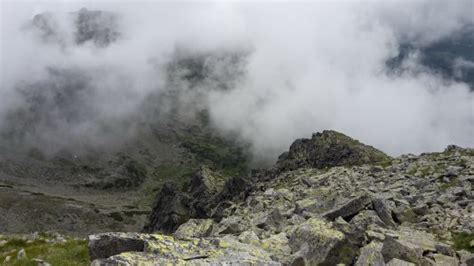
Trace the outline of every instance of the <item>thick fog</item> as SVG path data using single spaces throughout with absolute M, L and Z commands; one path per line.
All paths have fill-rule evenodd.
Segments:
M 0 130 L 4 139 L 12 137 L 7 142 L 29 143 L 45 149 L 58 150 L 62 147 L 99 143 L 106 146 L 133 135 L 137 128 L 136 119 L 156 119 L 153 114 L 136 114 L 145 111 L 144 104 L 153 105 L 164 112 L 172 112 L 171 104 L 159 97 L 176 91 L 182 115 L 208 109 L 212 125 L 222 134 L 234 136 L 249 143 L 257 158 L 274 158 L 294 140 L 325 129 L 335 129 L 393 155 L 441 150 L 447 145 L 474 146 L 474 95 L 468 84 L 445 77 L 421 65 L 416 52 L 410 54 L 396 71 L 387 67 L 387 60 L 397 56 L 402 43 L 409 43 L 422 48 L 473 24 L 474 5 L 472 1 L 431 1 L 358 2 L 354 1 L 298 3 L 245 3 L 99 2 L 1 2 L 1 49 Z M 197 75 L 189 75 L 189 65 L 197 60 L 203 70 Z M 472 67 L 473 62 L 460 58 L 455 61 Z M 95 10 L 105 11 L 98 15 Z

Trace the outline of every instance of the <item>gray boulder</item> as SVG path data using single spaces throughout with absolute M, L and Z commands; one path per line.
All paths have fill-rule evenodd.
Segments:
M 372 197 L 368 194 L 363 193 L 365 194 L 363 194 L 352 199 L 323 214 L 322 216 L 327 219 L 329 220 L 333 220 L 338 217 L 340 217 L 345 218 L 345 219 L 353 216 L 365 208 L 371 203 L 372 199 Z
M 394 259 L 391 260 L 385 265 L 390 266 L 415 266 L 415 264 L 402 260 L 394 258 Z
M 125 252 L 136 251 L 144 251 L 145 247 L 145 241 L 141 235 L 136 233 L 103 233 L 89 236 L 89 242 L 88 247 L 91 260 L 108 258 L 108 257 Z
M 387 235 L 383 243 L 382 254 L 386 260 L 390 260 L 394 258 L 401 259 L 419 265 L 431 265 L 433 261 L 423 255 L 436 252 L 436 246 L 437 242 L 432 234 L 407 228 L 402 228 L 398 231 L 390 231 Z
M 384 199 L 380 198 L 377 198 L 372 201 L 373 208 L 382 221 L 388 226 L 393 227 L 397 226 L 396 225 L 392 217 L 392 212 L 391 208 L 388 203 Z
M 372 242 L 360 249 L 360 254 L 355 264 L 355 266 L 384 266 L 385 264 L 384 259 L 381 252 L 382 247 L 382 243 L 376 242 Z
M 315 265 L 326 261 L 331 251 L 344 240 L 344 234 L 334 229 L 331 224 L 317 218 L 312 218 L 298 226 L 290 237 L 289 242 L 290 247 L 293 253 L 296 253 L 296 257 L 300 257 L 307 265 Z
M 165 183 L 160 191 L 157 195 L 148 222 L 144 228 L 144 232 L 160 232 L 169 233 L 173 232 L 182 224 L 189 220 L 190 216 L 189 205 L 190 197 L 181 191 L 175 183 Z

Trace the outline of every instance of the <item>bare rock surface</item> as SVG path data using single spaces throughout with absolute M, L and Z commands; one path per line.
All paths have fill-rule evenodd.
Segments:
M 189 196 L 196 192 L 205 199 L 198 206 L 205 206 L 206 212 L 196 212 L 196 204 L 186 204 L 186 210 L 189 217 L 186 221 L 177 219 L 173 236 L 163 235 L 164 230 L 148 230 L 150 234 L 140 234 L 139 238 L 145 242 L 143 251 L 117 249 L 116 254 L 99 257 L 100 261 L 131 265 L 135 262 L 149 262 L 153 264 L 170 263 L 181 265 L 330 265 L 342 264 L 349 265 L 472 265 L 473 258 L 472 249 L 469 244 L 474 228 L 474 196 L 472 188 L 474 180 L 474 150 L 449 146 L 444 152 L 416 155 L 404 155 L 397 158 L 391 158 L 369 146 L 364 145 L 339 133 L 324 132 L 315 135 L 312 140 L 296 140 L 288 154 L 283 156 L 272 170 L 255 172 L 247 177 L 236 177 L 214 185 L 216 178 L 206 178 L 201 173 L 186 191 L 182 190 L 176 193 L 181 196 L 163 200 L 171 194 L 157 195 L 157 202 L 164 201 L 166 208 L 155 205 L 150 222 L 169 219 L 169 215 L 161 216 L 155 214 L 164 212 L 179 213 L 175 200 L 186 195 L 192 203 L 200 200 Z M 123 233 L 111 233 L 111 237 L 124 238 Z M 326 155 L 338 151 L 343 154 Z M 335 162 L 330 164 L 319 164 L 328 161 Z M 333 145 L 345 147 L 332 149 Z

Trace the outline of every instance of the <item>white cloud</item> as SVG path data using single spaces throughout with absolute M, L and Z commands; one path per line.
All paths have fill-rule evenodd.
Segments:
M 11 2 L 2 6 L 2 72 L 0 93 L 3 97 L 0 115 L 12 106 L 19 104 L 11 90 L 19 80 L 35 80 L 45 77 L 45 66 L 106 71 L 107 75 L 92 75 L 96 99 L 91 102 L 103 119 L 120 116 L 127 117 L 152 92 L 162 89 L 165 73 L 157 66 L 166 64 L 177 47 L 193 52 L 240 51 L 249 52 L 245 68 L 246 73 L 233 90 L 224 92 L 208 89 L 202 99 L 209 109 L 212 121 L 219 131 L 236 133 L 242 139 L 250 142 L 256 155 L 274 158 L 296 138 L 309 136 L 312 132 L 328 129 L 336 129 L 392 154 L 440 150 L 448 144 L 474 146 L 473 96 L 466 84 L 447 81 L 429 72 L 410 71 L 398 76 L 387 74 L 384 61 L 397 54 L 399 42 L 408 40 L 424 45 L 446 36 L 470 22 L 472 1 L 393 1 L 382 5 L 376 2 L 230 3 L 199 3 L 144 2 L 140 4 L 125 2 L 120 4 L 104 1 L 91 3 L 72 2 L 32 4 Z M 82 6 L 113 11 L 121 15 L 122 39 L 103 49 L 90 45 L 60 47 L 56 45 L 42 44 L 20 29 L 21 25 L 39 11 L 51 11 L 58 15 L 76 11 Z M 419 70 L 419 63 L 413 58 L 408 65 L 408 69 Z M 65 18 L 58 16 L 61 25 L 67 25 Z M 87 132 L 81 123 L 81 132 Z M 206 83 L 209 88 L 216 84 Z

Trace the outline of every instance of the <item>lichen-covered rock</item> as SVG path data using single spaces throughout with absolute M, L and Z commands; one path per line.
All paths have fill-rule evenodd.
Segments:
M 415 266 L 415 264 L 409 262 L 394 258 L 394 259 L 391 260 L 385 265 L 390 266 Z
M 437 265 L 450 266 L 458 266 L 459 264 L 459 262 L 457 258 L 452 257 L 441 254 L 434 254 L 433 256 L 434 260 Z
M 360 254 L 355 264 L 355 266 L 384 266 L 385 264 L 384 259 L 381 252 L 382 247 L 382 243 L 376 242 L 372 242 L 360 249 Z
M 211 235 L 213 228 L 214 224 L 213 220 L 209 219 L 191 219 L 183 224 L 179 226 L 174 235 L 178 239 L 186 240 L 187 239 L 207 237 Z
M 258 236 L 253 230 L 251 230 L 243 232 L 239 235 L 238 239 L 240 242 L 257 246 L 260 245 L 260 240 Z
M 297 253 L 309 265 L 315 265 L 326 260 L 326 258 L 331 250 L 344 239 L 344 234 L 334 229 L 331 224 L 317 218 L 312 218 L 298 226 L 289 239 L 289 244 L 293 253 Z
M 219 223 L 219 234 L 234 234 L 238 235 L 246 229 L 245 221 L 241 218 L 237 216 L 233 216 L 225 218 Z
M 469 252 L 465 250 L 460 250 L 456 252 L 460 260 L 460 265 L 463 266 L 467 266 L 474 265 L 474 253 Z
M 387 201 L 381 198 L 375 198 L 372 203 L 373 207 L 377 214 L 380 218 L 386 225 L 391 227 L 395 227 L 396 225 L 392 217 L 392 209 Z
M 376 225 L 380 226 L 384 225 L 384 224 L 375 211 L 369 210 L 363 210 L 351 219 L 350 223 L 353 227 L 354 228 L 361 231 L 366 231 L 369 225 Z
M 89 246 L 91 255 L 94 254 L 91 258 L 95 260 L 92 265 L 161 265 L 165 264 L 180 265 L 227 265 L 231 264 L 246 265 L 281 265 L 271 259 L 271 254 L 259 247 L 239 242 L 238 240 L 230 236 L 226 236 L 218 238 L 208 238 L 196 239 L 189 241 L 183 241 L 170 236 L 157 234 L 108 233 L 90 236 L 91 242 Z M 109 247 L 102 245 L 109 242 Z M 105 251 L 100 250 L 105 248 L 109 248 Z
M 286 234 L 286 233 L 283 232 L 262 240 L 260 246 L 265 250 L 271 253 L 272 254 L 272 258 L 277 260 L 278 261 L 284 263 L 289 263 L 289 256 L 287 255 L 291 254 L 291 249 L 289 245 L 289 240 Z
M 326 130 L 321 133 L 317 133 L 313 134 L 311 139 L 297 139 L 290 147 L 289 152 L 280 155 L 276 166 L 281 170 L 292 170 L 304 167 L 322 168 L 345 165 L 349 166 L 373 163 L 389 160 L 389 157 L 382 152 L 370 146 L 365 145 L 345 135 L 335 131 Z
M 408 228 L 404 228 L 399 231 L 392 231 L 388 234 L 383 243 L 382 253 L 385 259 L 388 260 L 395 258 L 404 260 L 420 265 L 431 265 L 431 260 L 423 255 L 427 253 L 436 251 L 436 242 L 435 237 L 431 234 L 420 231 L 413 230 Z

